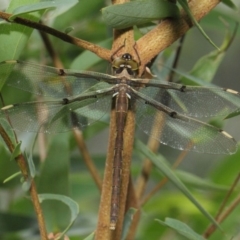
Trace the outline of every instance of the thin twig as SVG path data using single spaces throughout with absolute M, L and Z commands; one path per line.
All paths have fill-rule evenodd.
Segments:
M 85 142 L 81 131 L 77 129 L 73 129 L 73 133 L 78 147 L 83 157 L 83 159 L 95 183 L 100 191 L 101 191 L 102 185 L 102 181 L 98 171 L 90 155 Z
M 240 174 L 238 174 L 227 194 L 224 199 L 220 207 L 219 208 L 218 212 L 215 218 L 218 223 L 220 223 L 238 206 L 240 202 L 240 195 L 233 201 L 227 209 L 223 212 L 224 207 L 225 209 L 226 204 L 230 197 L 230 196 L 235 188 L 240 179 Z M 205 231 L 203 234 L 203 235 L 205 238 L 209 238 L 214 232 L 216 230 L 216 226 L 213 224 L 211 224 Z
M 108 61 L 110 61 L 111 55 L 110 50 L 101 47 L 92 43 L 76 38 L 64 33 L 52 28 L 36 22 L 26 19 L 18 17 L 14 18 L 13 20 L 9 20 L 9 19 L 12 15 L 7 13 L 1 12 L 0 13 L 0 18 L 4 19 L 9 22 L 13 23 L 17 23 L 23 25 L 42 31 L 58 38 L 62 40 L 63 41 L 73 44 L 79 47 L 83 48 L 92 52 L 99 56 L 99 57 Z
M 45 226 L 45 222 L 43 216 L 42 210 L 41 208 L 35 183 L 33 179 L 31 179 L 31 185 L 29 190 L 33 204 L 37 217 L 39 227 L 41 239 L 44 240 L 48 240 L 47 233 Z M 28 167 L 25 160 L 23 155 L 21 154 L 15 158 L 15 159 L 22 173 L 23 177 L 25 181 L 29 180 Z M 13 153 L 15 147 L 11 140 L 2 126 L 1 124 L 0 127 L 0 134 L 2 137 L 10 152 Z
M 179 44 L 178 42 L 178 46 L 176 50 L 176 55 L 174 59 L 174 61 L 172 65 L 172 69 L 176 69 L 179 62 L 179 60 L 182 50 L 183 43 L 185 38 L 185 35 L 183 35 L 180 39 Z M 170 72 L 168 79 L 169 82 L 172 82 L 174 77 L 175 72 L 173 70 L 171 71 Z

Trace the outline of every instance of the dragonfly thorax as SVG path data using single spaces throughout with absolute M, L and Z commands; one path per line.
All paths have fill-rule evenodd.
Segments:
M 121 56 L 122 57 L 118 57 L 112 62 L 112 66 L 114 73 L 114 74 L 118 75 L 122 73 L 124 69 L 127 70 L 128 74 L 131 76 L 136 76 L 138 72 L 139 67 L 137 62 L 135 61 L 129 53 L 126 53 Z

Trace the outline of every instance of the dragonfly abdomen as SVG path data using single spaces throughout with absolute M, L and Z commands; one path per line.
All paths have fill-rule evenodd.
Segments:
M 110 229 L 115 229 L 115 226 L 117 221 L 119 209 L 119 203 L 121 184 L 122 167 L 123 155 L 123 137 L 125 125 L 128 109 L 128 100 L 127 89 L 128 88 L 123 85 L 123 87 L 119 87 L 119 90 L 116 95 L 116 103 L 115 107 L 116 115 L 116 131 L 115 146 L 114 153 L 113 174 L 112 195 L 112 202 L 110 220 Z

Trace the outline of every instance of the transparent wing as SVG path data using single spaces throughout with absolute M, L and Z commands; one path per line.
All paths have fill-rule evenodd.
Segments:
M 203 122 L 181 115 L 159 103 L 153 100 L 149 100 L 149 98 L 143 99 L 144 95 L 139 95 L 142 97 L 135 100 L 136 108 L 136 122 L 140 129 L 141 129 L 147 134 L 164 144 L 180 150 L 190 150 L 200 152 L 222 154 L 230 154 L 236 152 L 236 141 L 231 136 L 217 128 Z
M 43 132 L 45 133 L 62 132 L 68 131 L 72 128 L 78 127 L 81 129 L 102 118 L 106 112 L 110 112 L 111 101 L 112 95 L 107 95 L 100 98 L 91 98 L 79 101 L 74 101 L 68 104 L 64 104 L 63 101 L 55 101 L 33 102 L 29 102 L 12 105 L 7 106 L 0 111 L 0 118 L 5 117 L 9 119 L 13 128 L 13 129 L 26 132 Z
M 39 95 L 52 97 L 57 98 L 62 98 L 74 95 L 78 95 L 87 90 L 94 85 L 100 81 L 110 81 L 115 79 L 115 77 L 110 75 L 95 72 L 81 71 L 77 71 L 54 68 L 53 67 L 38 65 L 33 63 L 18 61 L 8 61 L 0 63 L 0 73 L 4 74 L 6 68 L 12 69 L 11 73 L 7 80 L 7 85 L 21 89 Z M 105 82 L 105 85 L 101 87 L 109 87 L 109 84 Z
M 237 92 L 232 90 L 219 88 L 213 88 L 193 86 L 184 86 L 179 84 L 164 82 L 165 81 L 159 82 L 159 80 L 153 79 L 145 87 L 139 91 L 146 95 L 151 97 L 155 100 L 162 103 L 177 112 L 184 115 L 196 118 L 204 118 L 218 116 L 226 116 L 232 112 L 240 110 L 240 94 Z

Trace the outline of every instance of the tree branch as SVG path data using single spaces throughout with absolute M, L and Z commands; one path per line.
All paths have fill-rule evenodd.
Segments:
M 75 45 L 79 47 L 83 48 L 92 52 L 99 56 L 99 57 L 108 61 L 112 60 L 111 59 L 111 54 L 110 50 L 101 47 L 92 43 L 76 38 L 64 33 L 52 28 L 36 22 L 26 19 L 18 17 L 12 20 L 8 20 L 12 15 L 7 13 L 1 12 L 0 13 L 0 18 L 4 19 L 9 22 L 14 23 L 20 24 L 26 26 L 42 31 L 58 38 L 64 41 Z

